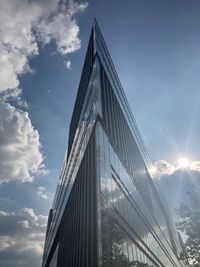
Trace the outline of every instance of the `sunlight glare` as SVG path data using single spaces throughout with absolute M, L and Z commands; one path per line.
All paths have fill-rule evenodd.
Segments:
M 185 168 L 189 167 L 190 163 L 188 159 L 186 158 L 180 158 L 178 161 L 179 167 L 181 168 Z

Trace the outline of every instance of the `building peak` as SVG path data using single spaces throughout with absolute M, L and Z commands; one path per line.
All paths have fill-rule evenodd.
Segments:
M 98 25 L 96 17 L 94 17 L 93 20 L 93 27 L 96 25 Z

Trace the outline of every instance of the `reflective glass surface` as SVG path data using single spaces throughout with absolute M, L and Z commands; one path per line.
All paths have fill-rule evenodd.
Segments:
M 49 265 L 49 267 L 57 267 L 58 253 L 58 244 L 54 252 L 53 256 Z
M 103 250 L 99 256 L 99 264 L 103 266 L 141 266 L 133 264 L 146 264 L 146 266 L 180 266 L 178 260 L 173 252 L 169 237 L 168 229 L 163 212 L 160 208 L 151 190 L 151 186 L 145 178 L 148 175 L 147 170 L 139 169 L 142 163 L 137 165 L 137 177 L 132 176 L 123 165 L 113 147 L 109 141 L 108 136 L 99 123 L 96 129 L 99 161 L 100 196 L 99 201 L 101 201 L 101 213 L 102 237 L 99 241 Z M 136 177 L 140 181 L 144 180 L 149 190 L 145 193 L 150 195 L 146 197 L 146 202 L 141 193 L 141 186 L 140 182 L 135 182 Z M 149 198 L 151 202 L 150 208 L 147 202 Z
M 48 228 L 48 233 L 46 237 L 45 248 L 43 258 L 44 263 L 49 254 L 57 232 L 60 224 L 61 219 L 69 197 L 78 171 L 86 149 L 91 133 L 95 123 L 96 117 L 98 114 L 101 116 L 102 109 L 101 104 L 100 92 L 99 63 L 97 56 L 94 62 L 90 80 L 88 86 L 87 92 L 81 113 L 79 121 L 72 144 L 71 150 L 67 160 L 67 153 L 65 157 L 64 162 L 56 192 L 53 205 L 51 223 Z

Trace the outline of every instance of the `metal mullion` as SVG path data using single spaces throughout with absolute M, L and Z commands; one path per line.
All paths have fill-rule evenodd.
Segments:
M 103 96 L 102 100 L 103 106 L 103 112 L 104 110 L 103 114 L 105 122 L 106 127 L 108 125 L 107 120 L 107 112 L 106 97 L 106 90 L 105 77 L 105 73 L 103 69 L 103 67 L 101 67 L 101 71 L 102 83 L 102 88 Z
M 83 200 L 82 202 L 83 194 L 83 183 L 84 185 L 83 176 L 83 162 L 82 160 L 80 171 L 80 185 L 82 189 L 80 192 L 80 201 L 81 199 L 80 203 L 78 215 L 78 219 L 80 223 L 79 225 L 79 227 L 80 225 L 78 234 L 79 238 L 79 249 L 78 266 L 81 267 L 82 267 L 82 250 L 83 242 L 83 238 L 82 234 L 84 230 L 83 227 L 82 215 L 83 211 Z
M 121 108 L 120 110 L 119 105 L 116 98 L 116 111 L 118 119 L 117 122 L 118 120 L 118 128 L 119 128 L 118 132 L 119 136 L 119 140 L 120 148 L 123 159 L 124 162 L 125 160 L 124 145 L 126 141 L 123 137 L 124 137 L 123 134 L 124 127 L 123 129 L 122 125 L 121 112 Z
M 118 140 L 117 135 L 117 131 L 116 120 L 116 116 L 115 112 L 116 112 L 115 108 L 114 97 L 112 90 L 112 87 L 110 87 L 110 104 L 112 108 L 111 112 L 110 114 L 112 123 L 113 137 L 114 142 L 115 146 L 115 150 L 117 149 L 118 152 L 119 150 L 119 148 L 117 138 Z
M 76 194 L 75 194 L 77 197 L 75 207 L 74 214 L 75 214 L 74 218 L 75 216 L 74 227 L 75 236 L 74 241 L 74 266 L 77 266 L 77 262 L 76 264 L 77 258 L 77 249 L 78 237 L 77 239 L 78 234 L 77 227 L 78 223 L 77 216 L 78 218 L 77 214 L 78 216 L 77 207 L 79 202 L 78 200 L 80 184 L 80 177 L 78 172 L 77 176 L 78 180 L 77 179 L 76 190 Z
M 88 195 L 90 194 L 89 189 L 89 184 L 90 180 L 89 171 L 90 156 L 91 144 L 89 144 L 87 152 L 86 169 L 86 189 L 85 193 L 86 207 L 85 213 L 86 221 L 86 265 L 84 266 L 88 266 L 89 249 L 89 239 L 88 241 L 89 235 L 89 197 Z
M 106 115 L 108 119 L 108 123 L 107 127 L 109 130 L 111 137 L 113 138 L 113 129 L 112 125 L 113 127 L 113 122 L 111 117 L 113 108 L 112 105 L 112 103 L 110 95 L 110 86 L 107 76 L 106 77 L 106 97 L 108 110 L 107 115 Z

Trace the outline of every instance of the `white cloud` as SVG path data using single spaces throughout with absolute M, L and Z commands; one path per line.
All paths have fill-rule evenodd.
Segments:
M 14 180 L 18 180 L 22 182 L 31 182 L 33 179 L 35 174 L 39 174 L 44 173 L 43 158 L 41 151 L 41 146 L 40 144 L 38 131 L 32 126 L 28 113 L 15 108 L 9 104 L 4 102 L 0 102 L 0 170 L 1 168 L 0 177 L 0 183 L 9 181 Z
M 33 180 L 34 175 L 38 173 L 43 167 L 42 163 L 43 157 L 40 148 L 39 136 L 38 131 L 33 128 L 28 113 L 13 107 L 5 102 L 23 93 L 20 87 L 19 77 L 27 72 L 31 71 L 29 64 L 29 59 L 39 54 L 38 43 L 42 42 L 43 45 L 51 42 L 55 42 L 57 51 L 62 54 L 72 53 L 80 48 L 81 42 L 79 38 L 79 27 L 75 17 L 76 14 L 83 11 L 87 7 L 87 3 L 83 4 L 79 4 L 70 0 L 65 5 L 61 5 L 59 0 L 47 0 L 35 1 L 23 0 L 19 1 L 11 0 L 2 0 L 0 3 L 0 100 L 0 166 L 1 170 L 0 177 L 0 184 L 5 181 L 18 180 L 25 182 Z M 18 102 L 18 107 L 28 108 L 25 100 L 22 100 Z
M 158 179 L 158 183 L 161 191 L 165 196 L 173 214 L 175 220 L 178 220 L 178 217 L 176 216 L 177 210 L 181 202 L 186 203 L 191 200 L 188 198 L 188 192 L 200 186 L 200 161 L 191 162 L 188 166 L 184 168 L 179 166 L 175 166 L 168 162 L 164 160 L 160 160 L 154 163 L 156 171 L 156 176 Z
M 190 163 L 189 164 L 186 168 L 184 168 L 180 166 L 175 166 L 168 162 L 168 161 L 163 160 L 159 160 L 155 162 L 154 161 L 154 166 L 156 174 L 159 177 L 169 175 L 171 175 L 177 171 L 181 170 L 183 171 L 190 172 L 194 171 L 195 172 L 200 172 L 200 161 L 194 161 Z
M 38 192 L 37 190 L 38 196 L 39 196 L 44 199 L 47 200 L 48 198 L 47 194 L 45 192 L 45 188 L 40 186 L 39 188 L 38 186 Z
M 64 60 L 64 65 L 67 69 L 71 70 L 71 61 L 69 60 L 65 61 Z
M 39 197 L 45 200 L 46 200 L 50 198 L 52 199 L 53 198 L 53 194 L 47 191 L 45 187 L 39 186 L 37 189 L 37 193 Z
M 155 162 L 154 161 L 155 172 L 156 170 L 156 175 L 160 176 L 165 175 L 172 175 L 170 174 L 174 173 L 175 169 L 175 167 L 171 164 L 168 162 L 164 160 L 159 160 Z
M 31 266 L 35 267 L 41 265 L 41 260 L 43 251 L 43 247 L 45 235 L 47 219 L 47 216 L 40 215 L 36 215 L 31 208 L 24 208 L 17 212 L 9 213 L 0 210 L 0 265 L 5 267 L 14 266 Z
M 66 12 L 62 12 L 62 13 L 57 14 L 54 16 L 49 20 L 42 20 L 40 24 L 38 25 L 37 30 L 39 34 L 40 39 L 43 43 L 47 44 L 51 41 L 54 40 L 56 41 L 57 51 L 62 54 L 72 53 L 73 52 L 79 49 L 80 49 L 81 43 L 81 42 L 78 36 L 79 34 L 79 28 L 76 22 L 72 17 L 70 13 Z
M 195 161 L 191 163 L 190 168 L 191 170 L 200 172 L 200 161 Z
M 37 17 L 38 19 L 39 13 L 32 3 L 28 8 L 28 1 L 22 1 L 20 5 L 18 1 L 10 1 L 2 0 L 0 3 L 0 28 L 1 32 L 0 39 L 0 74 L 1 72 L 0 81 L 0 91 L 4 91 L 8 89 L 14 89 L 19 86 L 19 82 L 18 75 L 19 75 L 25 72 L 29 69 L 28 64 L 28 57 L 33 56 L 38 54 L 38 47 L 34 36 L 32 33 L 32 24 Z
M 70 0 L 66 6 L 59 6 L 59 0 L 52 0 L 32 1 L 24 0 L 20 1 L 10 0 L 12 1 L 2 0 L 0 3 L 0 71 L 0 93 L 8 90 L 16 90 L 19 86 L 19 76 L 31 70 L 28 59 L 39 54 L 38 41 L 42 42 L 44 45 L 53 41 L 56 43 L 57 51 L 62 54 L 72 53 L 80 48 L 81 42 L 79 38 L 79 27 L 75 18 L 74 19 L 75 14 L 83 11 L 87 7 L 87 3 L 83 4 L 79 4 Z

